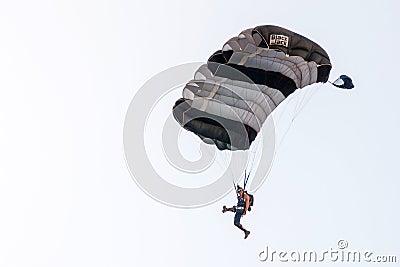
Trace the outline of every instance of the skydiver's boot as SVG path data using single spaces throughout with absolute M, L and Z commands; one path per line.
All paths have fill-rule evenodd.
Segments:
M 249 237 L 250 231 L 245 230 L 245 234 L 244 239 L 247 239 L 248 235 Z

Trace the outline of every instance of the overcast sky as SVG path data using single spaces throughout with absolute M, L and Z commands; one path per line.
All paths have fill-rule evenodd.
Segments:
M 346 240 L 350 250 L 370 251 L 377 255 L 396 255 L 400 262 L 400 218 L 398 214 L 399 192 L 400 109 L 398 102 L 400 95 L 398 83 L 399 5 L 396 1 L 205 1 L 0 1 L 0 266 L 175 266 L 254 266 L 281 263 L 259 262 L 258 255 L 267 245 L 270 249 L 292 251 L 314 250 L 320 253 L 331 248 L 336 249 L 338 240 Z M 204 61 L 227 40 L 245 29 L 264 24 L 280 25 L 311 38 L 327 50 L 333 64 L 330 81 L 344 72 L 352 77 L 356 87 L 353 91 L 340 91 L 328 85 L 321 86 L 298 116 L 279 147 L 269 177 L 257 192 L 254 210 L 242 220 L 252 233 L 247 240 L 243 240 L 243 234 L 233 226 L 233 214 L 220 214 L 221 206 L 234 204 L 235 196 L 231 194 L 211 205 L 196 209 L 180 209 L 161 204 L 144 193 L 133 180 L 125 162 L 122 136 L 126 111 L 135 94 L 144 83 L 163 70 L 183 63 Z M 166 106 L 159 114 L 170 113 L 170 105 Z M 294 266 L 307 266 L 300 263 L 285 263 Z

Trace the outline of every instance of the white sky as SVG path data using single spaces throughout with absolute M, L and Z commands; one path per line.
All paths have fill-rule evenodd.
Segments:
M 400 219 L 398 214 L 399 186 L 398 152 L 400 148 L 400 117 L 398 81 L 399 4 L 395 1 L 242 1 L 219 2 L 209 1 L 189 1 L 0 1 L 0 266 L 245 266 L 272 264 L 259 262 L 257 255 L 267 245 L 275 249 L 298 250 L 312 249 L 320 251 L 336 247 L 337 240 L 346 239 L 353 250 L 368 250 L 387 255 L 397 255 L 400 262 Z M 244 29 L 263 24 L 274 24 L 289 28 L 316 41 L 327 50 L 333 63 L 331 81 L 343 73 L 350 74 L 357 88 L 349 93 L 326 86 L 316 93 L 295 122 L 280 149 L 269 178 L 257 193 L 255 210 L 242 221 L 253 232 L 245 242 L 239 230 L 233 227 L 233 216 L 220 214 L 220 206 L 234 202 L 233 195 L 202 209 L 185 210 L 167 207 L 151 199 L 139 189 L 130 176 L 124 161 L 122 139 L 123 124 L 127 108 L 136 91 L 147 80 L 164 69 L 187 62 L 204 61 L 228 39 Z M 306 266 L 295 262 L 292 266 Z

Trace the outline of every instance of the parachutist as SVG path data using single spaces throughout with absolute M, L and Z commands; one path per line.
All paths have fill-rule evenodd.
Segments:
M 328 54 L 320 45 L 308 38 L 284 28 L 272 25 L 262 25 L 242 31 L 239 35 L 228 40 L 221 49 L 213 53 L 208 59 L 206 64 L 201 65 L 195 73 L 193 78 L 184 86 L 181 98 L 176 101 L 172 112 L 175 119 L 183 128 L 194 133 L 207 144 L 213 144 L 220 150 L 250 150 L 252 143 L 262 129 L 264 123 L 281 103 L 288 103 L 288 97 L 296 91 L 314 84 L 328 82 L 332 65 Z M 249 175 L 245 175 L 245 180 L 243 188 L 238 187 L 234 184 L 238 199 L 238 205 L 230 208 L 224 206 L 222 212 L 230 211 L 235 213 L 234 225 L 245 233 L 245 239 L 250 233 L 240 223 L 240 218 L 250 211 L 254 201 L 254 197 L 245 191 Z M 339 88 L 346 89 L 353 89 L 354 85 L 351 78 L 342 74 L 338 79 L 330 83 Z
M 246 215 L 247 210 L 249 210 L 250 204 L 250 196 L 247 194 L 245 192 L 242 188 L 238 186 L 237 189 L 237 195 L 238 201 L 237 206 L 234 206 L 230 208 L 225 207 L 224 205 L 223 208 L 222 212 L 225 213 L 226 211 L 230 211 L 235 213 L 234 220 L 234 225 L 244 232 L 245 234 L 244 238 L 246 239 L 249 236 L 250 232 L 244 228 L 240 222 L 242 216 Z

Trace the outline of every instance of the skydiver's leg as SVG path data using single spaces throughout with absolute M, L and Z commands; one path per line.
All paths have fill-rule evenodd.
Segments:
M 240 220 L 244 212 L 244 210 L 240 209 L 238 209 L 235 214 L 234 221 L 234 225 L 244 232 L 245 233 L 245 237 L 244 238 L 246 239 L 250 233 L 250 231 L 246 230 L 242 225 L 241 223 L 240 225 Z
M 243 231 L 246 231 L 240 223 L 241 218 L 243 214 L 243 210 L 242 209 L 238 209 L 235 214 L 234 219 L 234 225 Z
M 223 208 L 222 212 L 225 213 L 226 211 L 235 212 L 236 212 L 236 206 L 230 207 L 232 208 L 228 208 L 225 206 L 223 206 Z

